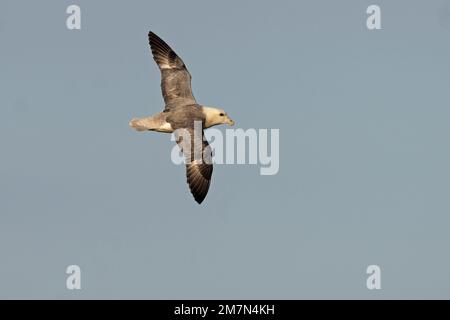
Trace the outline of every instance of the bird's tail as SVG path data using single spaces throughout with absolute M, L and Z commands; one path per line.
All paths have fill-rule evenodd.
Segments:
M 129 125 L 133 128 L 138 131 L 145 131 L 154 129 L 152 121 L 149 120 L 152 118 L 133 118 L 129 123 Z

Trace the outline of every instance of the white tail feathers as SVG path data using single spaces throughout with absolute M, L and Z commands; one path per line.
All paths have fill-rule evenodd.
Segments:
M 134 118 L 129 123 L 129 125 L 133 128 L 138 131 L 144 131 L 151 130 L 151 128 L 149 128 L 149 124 L 148 121 L 145 120 L 148 118 L 144 118 L 140 119 Z
M 138 131 L 149 131 L 147 130 L 169 133 L 173 132 L 173 130 L 170 124 L 171 123 L 166 122 L 165 120 L 165 116 L 158 115 L 154 117 L 138 118 L 132 119 L 129 124 L 131 127 Z

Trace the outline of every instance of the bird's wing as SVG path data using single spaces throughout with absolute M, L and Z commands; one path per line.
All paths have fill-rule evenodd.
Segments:
M 193 95 L 191 85 L 191 76 L 185 65 L 180 57 L 160 38 L 150 30 L 149 35 L 149 42 L 154 59 L 158 66 L 161 72 L 161 87 L 164 100 L 166 105 L 165 111 L 169 111 L 171 107 L 185 105 L 196 104 L 196 101 Z
M 185 129 L 180 132 L 187 132 L 187 136 L 182 133 L 175 138 L 182 151 L 186 159 L 186 172 L 187 182 L 194 199 L 200 204 L 205 198 L 208 192 L 211 180 L 213 169 L 211 148 L 204 136 L 203 130 L 198 136 L 194 134 L 194 129 Z

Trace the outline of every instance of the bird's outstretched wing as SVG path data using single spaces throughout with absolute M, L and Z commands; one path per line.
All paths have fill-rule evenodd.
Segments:
M 149 35 L 149 42 L 154 59 L 158 66 L 161 72 L 161 84 L 162 94 L 166 105 L 165 112 L 177 106 L 196 104 L 196 101 L 193 95 L 191 85 L 191 76 L 185 65 L 180 57 L 160 38 L 150 30 Z
M 204 136 L 203 130 L 199 135 L 194 135 L 194 129 L 183 129 L 187 135 L 182 133 L 176 136 L 176 140 L 184 155 L 186 160 L 186 172 L 187 182 L 194 199 L 200 204 L 205 198 L 208 192 L 211 180 L 213 169 L 211 148 Z

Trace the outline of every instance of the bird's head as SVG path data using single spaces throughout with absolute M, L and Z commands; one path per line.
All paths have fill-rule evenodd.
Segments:
M 227 124 L 231 126 L 233 126 L 235 123 L 227 114 L 223 109 L 208 107 L 203 106 L 202 108 L 205 115 L 205 127 L 208 128 L 215 125 L 223 124 Z

